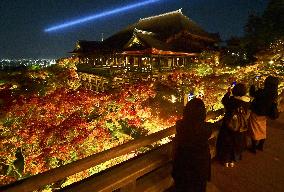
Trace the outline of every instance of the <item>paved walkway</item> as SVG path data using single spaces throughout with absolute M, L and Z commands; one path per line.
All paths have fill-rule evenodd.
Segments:
M 246 151 L 243 155 L 243 159 L 239 162 L 238 162 L 234 168 L 227 168 L 222 165 L 216 161 L 212 161 L 212 181 L 208 184 L 208 188 L 207 192 L 284 192 L 284 113 L 280 114 L 280 118 L 274 121 L 270 120 L 268 122 L 268 132 L 266 144 L 263 152 L 258 151 L 257 154 L 253 154 Z

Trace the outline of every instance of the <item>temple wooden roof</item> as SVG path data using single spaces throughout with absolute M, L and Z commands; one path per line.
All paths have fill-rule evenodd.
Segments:
M 150 48 L 154 48 L 162 50 L 171 50 L 171 47 L 165 42 L 160 40 L 155 33 L 139 30 L 135 28 L 131 38 L 130 39 L 124 46 L 123 49 L 126 50 L 137 50 Z M 134 41 L 135 37 L 137 41 L 138 41 L 143 45 L 141 46 L 132 46 L 131 48 L 130 44 Z
M 111 36 L 102 42 L 92 42 L 82 41 L 78 43 L 81 44 L 81 49 L 76 49 L 71 53 L 76 53 L 88 51 L 108 50 L 114 52 L 122 52 L 126 50 L 140 50 L 152 48 L 165 51 L 197 52 L 196 50 L 206 49 L 208 47 L 219 41 L 219 37 L 215 34 L 208 33 L 186 16 L 182 14 L 181 9 L 176 11 L 166 13 L 146 18 L 141 19 L 137 22 L 129 26 L 117 33 Z M 137 41 L 136 45 L 130 41 Z M 202 44 L 195 43 L 202 40 Z M 183 42 L 185 41 L 191 41 L 189 42 Z

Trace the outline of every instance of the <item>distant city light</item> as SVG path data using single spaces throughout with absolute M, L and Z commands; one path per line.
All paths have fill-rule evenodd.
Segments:
M 106 11 L 96 14 L 79 19 L 78 19 L 60 24 L 52 27 L 50 27 L 44 30 L 46 32 L 50 32 L 54 31 L 68 27 L 86 22 L 88 21 L 97 19 L 103 17 L 118 13 L 136 8 L 161 1 L 162 0 L 147 0 L 141 2 L 125 6 L 111 10 Z

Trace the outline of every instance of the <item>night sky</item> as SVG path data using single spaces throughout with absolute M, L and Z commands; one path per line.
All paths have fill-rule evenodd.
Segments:
M 72 51 L 77 40 L 100 40 L 102 32 L 106 38 L 131 24 L 135 23 L 138 19 L 176 10 L 182 7 L 182 12 L 197 23 L 208 32 L 219 32 L 223 41 L 232 36 L 241 36 L 243 33 L 243 27 L 247 20 L 249 14 L 254 13 L 261 14 L 267 5 L 267 0 L 161 0 L 155 3 L 121 13 L 101 18 L 53 32 L 43 32 L 46 28 L 69 21 L 134 3 L 140 2 L 143 0 L 0 0 L 0 58 L 7 58 L 11 59 L 18 58 L 42 58 L 53 59 L 68 56 L 67 52 Z

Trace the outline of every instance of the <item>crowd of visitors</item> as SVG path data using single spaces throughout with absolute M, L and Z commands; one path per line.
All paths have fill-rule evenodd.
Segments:
M 234 167 L 236 162 L 242 160 L 242 152 L 246 149 L 255 154 L 257 150 L 263 151 L 264 144 L 266 137 L 266 122 L 267 118 L 276 119 L 279 115 L 277 108 L 277 91 L 279 82 L 277 78 L 269 76 L 265 79 L 264 88 L 257 87 L 253 85 L 250 87 L 248 96 L 246 85 L 241 83 L 234 83 L 228 90 L 222 99 L 225 111 L 225 114 L 219 132 L 217 140 L 217 157 L 219 161 L 227 167 Z M 194 98 L 187 103 L 184 109 L 183 118 L 176 122 L 176 134 L 174 142 L 173 165 L 172 177 L 175 183 L 174 191 L 179 192 L 206 192 L 206 184 L 210 179 L 211 172 L 210 163 L 210 154 L 208 140 L 211 135 L 211 130 L 205 121 L 206 115 L 206 111 L 205 106 L 202 100 L 198 98 Z

